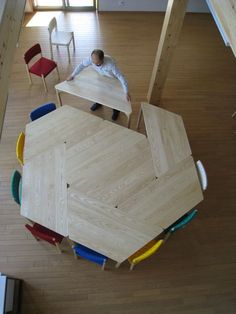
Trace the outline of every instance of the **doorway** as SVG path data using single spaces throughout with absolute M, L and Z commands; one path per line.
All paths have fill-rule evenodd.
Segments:
M 95 10 L 96 8 L 96 1 L 94 0 L 50 0 L 52 1 L 44 0 L 34 0 L 33 3 L 34 10 L 53 10 L 57 9 L 64 10 L 68 10 L 73 11 L 71 10 L 82 11 Z

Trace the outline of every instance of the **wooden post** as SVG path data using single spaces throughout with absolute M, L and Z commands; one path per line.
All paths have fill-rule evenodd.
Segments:
M 9 1 L 5 0 L 1 0 L 0 3 L 0 137 L 3 124 L 8 93 L 8 89 L 11 66 L 13 63 L 14 55 L 19 36 L 22 23 L 23 15 L 24 17 L 25 0 L 14 0 Z
M 152 74 L 150 82 L 149 87 L 147 98 L 148 98 L 148 102 L 154 105 L 159 105 L 163 89 L 167 76 L 169 67 L 173 53 L 179 37 L 184 19 L 187 4 L 189 0 L 169 0 L 168 3 L 164 21 L 157 51 Z

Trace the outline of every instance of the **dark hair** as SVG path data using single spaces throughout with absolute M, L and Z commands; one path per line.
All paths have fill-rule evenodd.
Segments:
M 99 60 L 103 61 L 104 57 L 104 52 L 103 51 L 99 49 L 96 49 L 92 51 L 91 56 L 94 55 L 98 56 Z

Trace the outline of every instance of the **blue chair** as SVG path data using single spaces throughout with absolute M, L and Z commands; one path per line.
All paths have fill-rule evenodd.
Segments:
M 19 171 L 15 170 L 12 175 L 11 180 L 11 193 L 13 198 L 17 204 L 21 205 L 21 200 L 22 188 L 22 184 L 21 175 Z
M 55 110 L 56 110 L 56 105 L 53 103 L 47 103 L 35 109 L 30 113 L 30 117 L 32 121 L 36 120 L 41 117 Z
M 166 235 L 165 238 L 165 242 L 169 237 L 169 236 L 178 230 L 185 227 L 190 221 L 192 221 L 197 214 L 198 210 L 197 209 L 193 209 L 193 210 L 186 214 L 169 227 L 164 231 Z
M 105 256 L 99 253 L 80 244 L 74 244 L 72 247 L 72 248 L 74 252 L 75 258 L 82 257 L 93 262 L 102 266 L 102 270 L 106 269 L 105 268 L 105 265 L 108 258 Z

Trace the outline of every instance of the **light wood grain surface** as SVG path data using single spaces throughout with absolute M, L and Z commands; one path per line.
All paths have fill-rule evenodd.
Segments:
M 158 227 L 154 230 L 149 228 L 149 225 L 145 222 L 128 215 L 127 213 L 90 197 L 85 196 L 76 189 L 76 190 L 70 187 L 68 190 L 68 207 L 69 221 L 68 225 L 70 238 L 73 240 L 83 244 L 105 255 L 118 262 L 123 262 L 129 256 L 143 246 L 152 239 L 163 231 L 162 227 Z
M 236 27 L 236 1 L 234 0 L 223 0 L 225 1 L 217 0 L 207 0 L 209 6 L 213 15 L 217 20 L 217 22 L 225 34 L 227 43 L 231 48 L 233 52 L 235 57 L 236 57 L 236 31 L 235 33 Z
M 154 167 L 156 176 L 158 177 L 169 170 L 179 162 L 184 159 L 191 155 L 191 151 L 189 143 L 183 121 L 181 116 L 163 109 L 146 103 L 142 103 L 141 108 L 143 113 L 145 125 L 149 142 L 150 143 Z
M 75 77 L 73 81 L 65 81 L 55 85 L 55 88 L 58 93 L 64 92 L 76 96 L 95 102 L 105 105 L 107 107 L 118 110 L 126 114 L 128 119 L 132 111 L 131 103 L 126 100 L 126 96 L 119 81 L 117 79 L 104 76 L 100 75 L 93 69 L 90 67 L 83 70 L 80 74 Z
M 147 223 L 151 229 L 160 226 L 165 229 L 177 220 L 204 199 L 203 197 L 196 169 L 193 159 L 191 156 L 177 164 L 170 170 L 156 180 L 154 180 L 143 188 L 143 189 L 119 206 L 120 209 L 126 211 L 131 215 L 135 217 L 138 217 Z
M 67 192 L 66 183 L 64 175 L 65 161 L 65 144 L 61 144 L 52 147 L 31 159 L 25 162 L 23 169 L 22 201 L 21 204 L 21 214 L 29 219 L 57 232 L 62 235 L 68 236 L 67 219 Z
M 195 166 L 192 157 L 184 158 L 183 152 L 188 143 L 181 117 L 161 109 L 145 104 L 143 106 L 144 117 L 148 133 L 148 138 L 142 134 L 102 119 L 66 105 L 31 123 L 26 125 L 25 162 L 23 174 L 23 197 L 21 211 L 22 215 L 93 249 L 119 262 L 123 261 L 144 245 L 162 232 L 166 228 L 202 200 L 202 194 Z M 157 181 L 155 171 L 156 151 L 162 158 L 162 163 L 167 159 L 168 167 L 160 167 Z
M 136 132 L 127 129 L 110 123 L 111 122 L 101 121 L 97 123 L 96 130 L 90 136 L 77 138 L 77 143 L 66 150 L 66 179 L 69 184 L 88 197 L 93 197 L 106 203 L 115 206 L 129 197 L 151 181 L 155 177 L 153 169 L 150 148 L 147 140 L 145 136 Z M 90 125 L 87 121 L 86 128 L 90 129 Z M 85 134 L 83 131 L 79 133 Z

